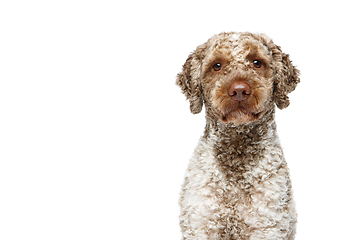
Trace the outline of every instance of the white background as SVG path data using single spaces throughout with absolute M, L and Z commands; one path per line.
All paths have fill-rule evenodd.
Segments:
M 288 54 L 301 72 L 301 82 L 290 96 L 291 106 L 277 113 L 278 130 L 291 172 L 299 219 L 297 239 L 359 239 L 358 230 L 360 209 L 359 204 L 359 89 L 360 85 L 359 68 L 360 43 L 358 5 L 357 1 L 282 1 L 95 1 L 13 1 L 0 2 L 0 239 L 180 239 L 178 197 L 185 170 L 205 124 L 204 113 L 191 115 L 187 101 L 175 84 L 175 78 L 190 52 L 215 34 L 224 31 L 246 31 L 267 33 Z

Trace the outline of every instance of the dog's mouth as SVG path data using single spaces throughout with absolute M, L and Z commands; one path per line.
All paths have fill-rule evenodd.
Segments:
M 255 113 L 248 110 L 244 107 L 243 106 L 239 106 L 236 108 L 232 108 L 225 112 L 222 112 L 220 115 L 220 120 L 225 123 L 227 123 L 232 122 L 236 124 L 245 123 L 257 120 L 260 118 L 261 114 L 261 112 Z
M 246 94 L 245 99 L 238 99 L 229 93 L 229 84 L 224 84 L 217 88 L 212 91 L 213 96 L 212 101 L 212 108 L 216 109 L 217 115 L 220 121 L 226 123 L 230 123 L 239 124 L 251 122 L 257 120 L 262 117 L 262 112 L 264 109 L 264 103 L 260 100 L 266 98 L 263 93 L 263 88 L 251 86 L 252 91 L 251 94 Z

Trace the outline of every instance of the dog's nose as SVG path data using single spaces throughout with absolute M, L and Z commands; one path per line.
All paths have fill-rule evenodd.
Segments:
M 251 93 L 251 89 L 250 86 L 246 83 L 242 81 L 237 81 L 233 83 L 232 83 L 228 89 L 228 94 L 233 100 L 238 101 L 242 101 L 247 100 Z

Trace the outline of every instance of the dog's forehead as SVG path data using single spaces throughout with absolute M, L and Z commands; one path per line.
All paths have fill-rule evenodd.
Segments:
M 261 41 L 261 37 L 257 35 L 248 33 L 223 33 L 217 35 L 210 39 L 209 43 L 208 56 L 210 56 L 222 50 L 229 50 L 226 52 L 231 53 L 231 57 L 240 58 L 247 54 L 248 52 L 252 51 L 256 51 L 264 54 L 268 54 L 268 50 L 263 41 Z

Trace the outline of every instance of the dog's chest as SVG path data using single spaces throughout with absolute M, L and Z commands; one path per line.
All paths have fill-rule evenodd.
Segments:
M 247 235 L 250 229 L 263 228 L 279 224 L 279 219 L 284 219 L 285 215 L 289 214 L 286 210 L 289 199 L 288 190 L 288 175 L 286 166 L 283 162 L 281 149 L 269 148 L 264 152 L 262 158 L 256 159 L 256 165 L 243 165 L 237 174 L 229 175 L 216 157 L 214 150 L 214 144 L 210 141 L 200 142 L 190 163 L 187 172 L 180 203 L 182 206 L 184 217 L 189 220 L 190 224 L 196 224 L 191 228 L 222 235 L 231 233 L 233 235 L 243 236 Z

